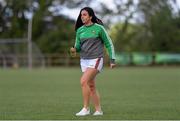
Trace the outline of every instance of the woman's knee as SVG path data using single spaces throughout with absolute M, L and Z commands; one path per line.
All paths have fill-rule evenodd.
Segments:
M 88 82 L 88 85 L 90 89 L 91 93 L 95 93 L 95 89 L 96 91 L 95 87 L 95 83 L 94 82 L 90 82 L 89 84 Z
M 81 86 L 83 87 L 88 85 L 87 82 L 87 80 L 85 78 L 81 77 L 80 82 Z

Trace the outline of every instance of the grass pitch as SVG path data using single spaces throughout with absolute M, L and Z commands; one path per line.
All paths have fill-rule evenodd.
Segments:
M 82 107 L 82 98 L 79 80 L 81 75 L 81 72 L 79 68 L 67 68 L 45 69 L 35 69 L 31 71 L 25 69 L 13 70 L 0 70 L 0 120 L 8 120 L 12 119 L 21 120 L 73 120 L 111 120 L 115 119 L 124 120 L 174 120 L 176 119 L 180 120 L 180 68 L 174 67 L 151 67 L 127 68 L 122 67 L 111 70 L 107 68 L 104 69 L 102 73 L 97 76 L 97 88 L 100 93 L 101 97 L 102 108 L 104 112 L 103 116 L 94 117 L 92 115 L 84 117 L 76 117 L 75 113 L 79 111 Z M 94 111 L 92 103 L 91 105 L 91 111 Z

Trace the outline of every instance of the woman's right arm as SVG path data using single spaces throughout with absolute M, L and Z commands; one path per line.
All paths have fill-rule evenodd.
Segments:
M 76 57 L 76 52 L 79 52 L 80 50 L 80 41 L 79 36 L 76 32 L 76 36 L 75 45 L 74 46 L 70 48 L 70 52 L 72 57 Z
M 80 38 L 78 32 L 76 32 L 76 38 L 74 47 L 78 53 L 79 51 L 80 53 L 81 47 L 80 42 Z

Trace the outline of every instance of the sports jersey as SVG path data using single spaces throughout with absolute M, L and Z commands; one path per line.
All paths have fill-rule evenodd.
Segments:
M 109 54 L 110 59 L 111 63 L 114 63 L 115 59 L 115 56 L 114 47 L 112 43 L 112 41 L 106 31 L 103 26 L 96 23 L 93 24 L 89 26 L 86 26 L 84 25 L 79 28 L 78 29 L 76 33 L 76 37 L 75 46 L 77 52 L 80 52 L 80 57 L 83 59 L 93 59 L 103 57 L 104 53 L 104 44 Z

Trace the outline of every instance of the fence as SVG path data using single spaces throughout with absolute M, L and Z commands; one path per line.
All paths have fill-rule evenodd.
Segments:
M 176 65 L 180 65 L 180 54 L 161 53 L 128 53 L 122 52 L 124 53 L 117 53 L 116 56 L 116 61 L 117 65 L 122 66 L 141 66 L 160 65 L 170 65 L 174 64 Z M 75 58 L 70 57 L 68 54 L 46 54 L 42 56 L 34 56 L 33 59 L 33 66 L 34 68 L 39 67 L 49 67 L 68 66 L 66 67 L 75 66 L 79 66 L 79 56 L 78 56 Z M 11 68 L 28 67 L 28 59 L 27 55 L 20 55 L 4 54 L 0 53 L 0 68 Z M 106 54 L 105 58 L 105 62 L 104 60 L 105 65 L 108 65 L 109 63 L 109 58 Z
M 180 65 L 180 53 L 145 53 L 141 52 L 127 53 L 123 52 L 125 53 L 117 53 L 116 56 L 117 60 L 116 62 L 120 65 L 142 65 L 140 66 L 145 65 L 169 65 L 173 64 Z

